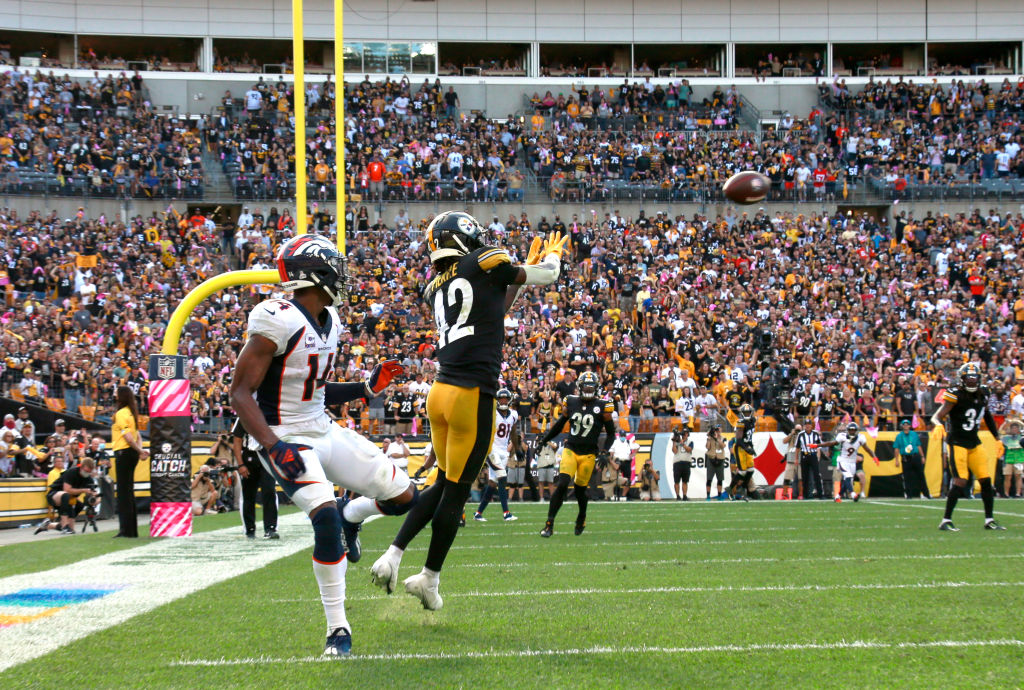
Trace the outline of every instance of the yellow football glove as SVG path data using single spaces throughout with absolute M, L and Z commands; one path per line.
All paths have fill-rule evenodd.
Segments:
M 526 265 L 535 265 L 539 263 L 542 257 L 542 249 L 545 243 L 541 236 L 535 236 L 530 247 L 526 261 Z
M 562 254 L 569 239 L 568 233 L 563 237 L 559 232 L 552 232 L 545 242 L 542 251 L 542 256 L 545 257 L 553 253 L 557 255 L 561 260 Z

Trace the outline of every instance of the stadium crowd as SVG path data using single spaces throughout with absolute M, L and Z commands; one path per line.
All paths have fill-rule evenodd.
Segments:
M 730 423 L 731 409 L 746 401 L 763 409 L 788 394 L 795 415 L 819 417 L 823 429 L 848 418 L 871 427 L 889 428 L 911 408 L 920 421 L 935 408 L 935 395 L 966 356 L 981 358 L 996 393 L 991 404 L 997 417 L 1024 406 L 1021 337 L 1024 315 L 1019 262 L 1024 218 L 991 210 L 988 214 L 899 216 L 892 225 L 867 216 L 729 212 L 721 217 L 653 215 L 588 217 L 484 219 L 495 239 L 522 259 L 532 235 L 560 229 L 572 234 L 574 255 L 555 290 L 526 292 L 508 318 L 504 382 L 518 394 L 520 413 L 536 431 L 551 423 L 579 371 L 599 370 L 624 427 L 636 432 Z M 3 316 L 4 394 L 103 420 L 111 415 L 111 386 L 122 381 L 145 397 L 147 354 L 157 351 L 172 306 L 206 276 L 229 267 L 269 268 L 275 246 L 295 228 L 255 208 L 239 217 L 239 227 L 219 228 L 199 214 L 168 213 L 129 221 L 0 213 L 7 310 Z M 340 412 L 344 420 L 372 431 L 423 431 L 426 386 L 433 374 L 431 322 L 418 294 L 429 269 L 420 231 L 429 219 L 411 220 L 403 210 L 360 231 L 356 206 L 347 211 L 353 290 L 340 312 L 350 328 L 338 357 L 338 377 L 358 380 L 379 358 L 399 356 L 409 368 L 409 380 L 372 411 L 355 404 Z M 192 360 L 196 431 L 221 431 L 228 418 L 227 385 L 244 333 L 248 304 L 278 292 L 271 286 L 227 290 L 204 303 L 189 322 L 181 344 Z M 312 215 L 312 228 L 330 232 L 333 219 L 322 209 Z

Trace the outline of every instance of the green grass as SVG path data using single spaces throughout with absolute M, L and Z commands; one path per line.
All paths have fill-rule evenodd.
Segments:
M 897 506 L 876 503 L 592 504 L 585 535 L 572 536 L 576 504 L 566 503 L 551 540 L 538 537 L 547 506 L 513 505 L 520 521 L 503 524 L 498 507 L 488 510 L 488 523 L 472 523 L 460 532 L 442 575 L 443 610 L 429 613 L 404 592 L 387 597 L 369 583 L 368 568 L 399 527 L 395 519 L 381 519 L 363 529 L 364 560 L 348 570 L 348 615 L 354 627 L 354 657 L 339 663 L 315 661 L 323 643 L 322 612 L 306 551 L 212 587 L 0 674 L 0 687 L 63 687 L 72 668 L 78 685 L 109 687 L 459 687 L 676 687 L 691 686 L 852 687 L 1021 686 L 1021 646 L 980 646 L 980 642 L 1024 638 L 1019 619 L 1024 587 L 1024 504 L 1004 500 L 996 505 L 1008 532 L 983 532 L 980 501 L 961 501 L 955 534 L 938 532 L 939 503 L 893 501 Z M 417 572 L 425 556 L 429 530 L 406 553 L 401 577 Z M 241 660 L 255 657 L 268 659 L 221 666 L 180 666 L 182 660 Z M 60 554 L 64 562 L 86 556 L 88 537 Z M 234 514 L 196 521 L 202 527 L 234 526 Z M 10 554 L 36 554 L 34 544 L 2 549 L 4 569 Z M 969 647 L 920 646 L 935 641 L 969 641 Z M 93 538 L 105 551 L 122 545 Z M 853 641 L 874 645 L 853 649 Z M 380 655 L 422 655 L 397 659 Z

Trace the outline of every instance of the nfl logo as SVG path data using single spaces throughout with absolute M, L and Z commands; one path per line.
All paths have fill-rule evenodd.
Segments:
M 160 379 L 165 380 L 174 378 L 175 372 L 175 357 L 162 357 L 158 359 L 158 369 L 157 374 Z

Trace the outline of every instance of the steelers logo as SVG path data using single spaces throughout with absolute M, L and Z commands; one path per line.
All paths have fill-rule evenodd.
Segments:
M 172 449 L 172 445 L 166 442 L 161 445 L 161 452 L 165 454 L 166 454 L 170 453 Z
M 457 224 L 460 230 L 464 233 L 471 235 L 473 234 L 473 224 L 470 218 L 464 216 L 460 216 L 457 220 Z

